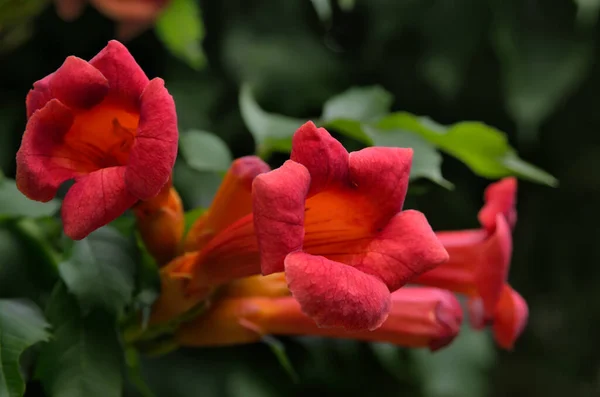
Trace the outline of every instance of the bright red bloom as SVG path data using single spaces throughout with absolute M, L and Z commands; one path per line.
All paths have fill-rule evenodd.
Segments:
M 512 229 L 516 222 L 517 214 L 515 210 L 517 182 L 515 178 L 506 178 L 489 186 L 484 193 L 485 203 L 478 215 L 482 228 L 472 230 L 435 232 L 449 254 L 449 261 L 435 269 L 422 275 L 415 280 L 416 283 L 443 288 L 469 296 L 469 308 L 471 324 L 476 328 L 481 328 L 488 324 L 493 324 L 495 337 L 502 347 L 510 347 L 523 330 L 528 316 L 527 306 L 522 297 L 506 284 L 512 255 Z
M 252 185 L 253 206 L 249 206 L 248 195 L 217 194 L 225 203 L 236 203 L 239 208 L 252 209 L 253 213 L 244 216 L 240 211 L 226 211 L 216 200 L 208 215 L 193 228 L 193 240 L 188 239 L 187 249 L 198 243 L 200 249 L 172 266 L 168 266 L 171 276 L 189 278 L 188 294 L 200 293 L 209 286 L 260 273 L 267 274 L 284 271 L 291 290 L 305 312 L 321 326 L 338 326 L 353 330 L 374 329 L 383 323 L 390 310 L 390 292 L 399 288 L 417 275 L 447 260 L 447 255 L 423 215 L 415 211 L 401 211 L 406 192 L 412 156 L 412 149 L 386 148 L 371 148 L 349 154 L 328 132 L 308 122 L 294 134 L 291 158 L 279 169 L 256 176 Z
M 432 350 L 436 350 L 449 344 L 458 333 L 462 319 L 462 311 L 459 303 L 452 293 L 434 288 L 403 288 L 391 294 L 391 309 L 388 317 L 379 328 L 373 331 L 350 332 L 339 328 L 328 328 L 318 327 L 312 319 L 303 313 L 299 303 L 292 297 L 261 296 L 259 291 L 258 295 L 240 296 L 228 296 L 216 302 L 209 312 L 182 326 L 177 332 L 175 338 L 180 345 L 187 346 L 214 346 L 251 343 L 260 340 L 263 335 L 306 335 L 385 342 L 407 347 L 428 347 Z
M 81 239 L 91 232 L 115 219 L 139 200 L 147 200 L 157 195 L 169 179 L 177 152 L 178 130 L 174 103 L 160 78 L 149 80 L 124 46 L 116 41 L 112 41 L 89 62 L 70 55 L 57 71 L 35 83 L 26 100 L 28 122 L 17 157 L 17 187 L 30 199 L 46 202 L 52 199 L 63 182 L 73 179 L 75 183 L 69 190 L 63 202 L 62 212 L 65 234 L 74 239 Z
M 300 304 L 303 311 L 323 327 L 343 327 L 349 330 L 376 329 L 386 320 L 391 308 L 390 292 L 396 290 L 418 275 L 446 261 L 448 255 L 435 236 L 423 214 L 416 211 L 401 211 L 407 189 L 412 157 L 412 149 L 375 147 L 348 154 L 344 147 L 325 130 L 308 121 L 293 136 L 291 159 L 278 169 L 258 176 L 253 183 L 254 223 L 260 251 L 262 274 L 284 271 L 291 291 Z
M 516 212 L 514 208 L 516 191 L 516 178 L 507 178 L 489 186 L 485 193 L 485 204 L 478 215 L 482 224 L 482 229 L 436 232 L 437 236 L 449 253 L 449 261 L 435 269 L 422 275 L 414 281 L 418 283 L 447 289 L 473 297 L 480 297 L 482 302 L 486 321 L 490 321 L 493 317 L 505 283 L 508 276 L 512 252 L 512 237 L 508 217 L 514 226 L 516 219 Z

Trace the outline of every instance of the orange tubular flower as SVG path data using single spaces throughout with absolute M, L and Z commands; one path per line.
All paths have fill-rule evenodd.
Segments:
M 517 183 L 515 178 L 507 178 L 490 185 L 485 191 L 485 204 L 478 215 L 482 228 L 473 230 L 435 232 L 450 255 L 449 261 L 435 269 L 416 278 L 415 283 L 448 289 L 469 296 L 469 308 L 472 325 L 477 329 L 492 322 L 499 342 L 502 346 L 511 346 L 522 331 L 527 319 L 527 307 L 524 300 L 506 284 L 512 253 L 512 241 L 511 228 L 515 225 L 517 216 L 515 208 Z M 507 315 L 512 316 L 509 322 Z M 508 334 L 512 336 L 509 342 Z M 502 310 L 508 310 L 508 314 Z
M 181 346 L 217 346 L 257 342 L 264 335 L 311 335 L 369 341 L 387 342 L 406 347 L 428 347 L 433 351 L 445 346 L 453 340 L 459 331 L 462 320 L 462 311 L 459 303 L 452 293 L 434 288 L 405 288 L 392 293 L 390 314 L 380 327 L 373 331 L 350 332 L 339 328 L 319 328 L 312 319 L 303 313 L 299 303 L 292 297 L 260 296 L 260 291 L 247 291 L 259 293 L 246 296 L 227 296 L 217 302 L 209 312 L 189 323 L 183 325 L 177 332 L 175 338 Z M 246 284 L 254 284 L 253 280 Z
M 130 40 L 150 27 L 168 4 L 170 0 L 89 0 L 90 3 L 100 12 L 118 23 L 116 36 L 121 40 Z M 84 0 L 54 0 L 58 15 L 63 19 L 67 21 L 76 19 L 83 11 L 86 1 Z
M 137 226 L 141 236 L 148 250 L 160 265 L 168 262 L 176 255 L 184 232 L 184 215 L 182 203 L 178 193 L 168 182 L 157 196 L 147 201 L 143 201 L 133 207 L 133 211 L 137 220 Z
M 206 286 L 260 273 L 267 274 L 284 271 L 291 291 L 305 312 L 321 326 L 336 326 L 354 330 L 376 329 L 385 321 L 391 308 L 390 292 L 398 289 L 416 276 L 446 261 L 448 257 L 423 215 L 416 211 L 401 211 L 407 187 L 412 157 L 412 149 L 388 148 L 370 148 L 349 154 L 327 131 L 308 122 L 297 131 L 293 138 L 291 158 L 280 169 L 258 175 L 254 180 L 252 189 L 253 213 L 238 219 L 208 241 L 201 251 L 171 268 L 171 275 L 190 278 L 189 292 L 203 290 Z
M 74 179 L 75 183 L 69 190 L 63 202 L 62 212 L 65 234 L 74 239 L 82 239 L 94 230 L 112 221 L 137 202 L 155 197 L 169 180 L 177 153 L 177 121 L 173 99 L 164 86 L 163 79 L 157 78 L 150 81 L 124 46 L 116 41 L 112 41 L 89 62 L 73 56 L 68 57 L 62 66 L 55 72 L 35 83 L 26 100 L 28 121 L 17 156 L 17 185 L 20 191 L 31 199 L 44 202 L 51 200 L 63 182 Z
M 226 282 L 258 272 L 259 255 L 256 240 L 251 231 L 239 239 L 233 239 L 233 246 L 228 245 L 231 234 L 227 230 L 240 219 L 252 214 L 252 181 L 259 174 L 270 170 L 269 166 L 257 156 L 247 156 L 235 160 L 226 174 L 210 208 L 192 225 L 185 239 L 184 246 L 185 253 L 171 261 L 168 265 L 161 269 L 161 293 L 154 305 L 150 323 L 155 324 L 167 321 L 186 312 L 202 300 L 213 287 Z M 194 268 L 194 288 L 189 287 L 191 274 L 181 269 Z

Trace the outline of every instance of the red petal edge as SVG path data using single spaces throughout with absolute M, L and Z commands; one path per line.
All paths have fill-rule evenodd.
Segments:
M 148 78 L 124 45 L 115 40 L 111 40 L 89 63 L 100 71 L 108 81 L 110 86 L 109 95 L 113 95 L 119 98 L 132 107 L 137 108 L 143 91 L 149 82 Z
M 101 102 L 108 92 L 109 88 L 108 80 L 104 77 L 100 71 L 82 59 L 70 55 L 49 81 L 49 86 L 53 96 L 69 107 L 79 109 L 88 109 Z
M 301 249 L 304 237 L 304 219 L 305 201 L 310 185 L 311 180 L 308 170 L 301 164 L 288 160 L 279 168 L 269 172 L 258 175 L 254 180 L 252 188 L 254 223 L 261 259 L 261 267 L 263 275 L 284 271 L 284 259 L 291 252 Z
M 137 133 L 131 152 L 125 176 L 129 192 L 140 199 L 148 199 L 157 195 L 171 175 L 177 154 L 178 144 L 178 137 L 177 118 L 173 99 L 164 86 L 164 80 L 155 77 L 148 85 L 141 96 L 140 117 Z
M 368 247 L 368 251 L 356 267 L 362 271 L 380 278 L 393 291 L 401 287 L 419 275 L 434 268 L 448 260 L 448 253 L 437 238 L 423 214 L 413 210 L 407 210 L 397 214 L 371 243 Z
M 372 147 L 350 153 L 349 157 L 350 177 L 351 182 L 360 192 L 368 197 L 380 211 L 380 218 L 377 222 L 382 222 L 382 226 L 402 208 L 408 187 L 408 183 L 413 153 L 413 149 L 377 147 Z
M 33 84 L 33 88 L 28 93 L 26 100 L 27 118 L 31 117 L 35 111 L 44 107 L 53 97 L 50 90 L 49 83 L 55 73 L 49 75 L 38 81 Z
M 484 195 L 485 203 L 477 216 L 482 226 L 489 232 L 493 232 L 496 226 L 496 215 L 502 213 L 511 229 L 515 226 L 517 219 L 516 205 L 517 183 L 517 179 L 513 177 L 508 177 L 489 185 L 485 190 Z
M 481 296 L 485 318 L 485 322 L 489 321 L 493 317 L 497 304 L 501 297 L 504 285 L 508 277 L 512 253 L 512 237 L 511 230 L 505 218 L 502 214 L 498 213 L 496 217 L 494 233 L 485 241 L 481 258 L 475 274 L 475 281 L 479 295 Z
M 30 199 L 45 202 L 51 200 L 55 195 L 60 184 L 75 177 L 77 173 L 68 167 L 75 162 L 71 159 L 60 158 L 62 165 L 58 165 L 53 155 L 56 148 L 61 145 L 64 134 L 68 132 L 73 122 L 74 117 L 70 109 L 56 99 L 52 99 L 41 109 L 35 112 L 28 122 L 23 136 L 21 145 L 16 155 L 17 168 L 16 173 L 16 182 L 19 190 Z
M 506 285 L 503 291 L 503 295 L 498 306 L 496 315 L 493 326 L 494 336 L 498 344 L 505 349 L 512 349 L 516 341 L 523 331 L 526 325 L 528 318 L 528 307 L 526 302 L 521 295 L 514 290 L 510 286 Z
M 348 185 L 349 181 L 348 177 L 349 167 L 348 153 L 339 141 L 335 139 L 323 128 L 317 128 L 313 122 L 309 121 L 303 125 L 297 130 L 292 139 L 292 150 L 290 155 L 290 159 L 303 165 L 308 169 L 311 177 L 311 186 L 308 196 L 311 196 L 334 185 L 344 184 Z
M 304 313 L 314 319 L 319 327 L 341 327 L 347 330 L 375 330 L 387 319 L 391 306 L 390 292 L 383 282 L 373 276 L 363 273 L 352 267 L 319 256 L 315 256 L 301 252 L 295 252 L 288 255 L 285 259 L 285 269 L 288 285 L 294 297 L 300 304 Z
M 109 223 L 121 215 L 138 200 L 125 189 L 125 166 L 100 169 L 76 180 L 76 182 L 68 191 L 62 205 L 62 216 L 65 234 L 75 240 L 80 240 L 93 231 Z

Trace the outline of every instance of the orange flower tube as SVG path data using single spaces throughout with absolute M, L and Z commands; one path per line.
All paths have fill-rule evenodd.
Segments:
M 227 297 L 217 302 L 208 313 L 181 327 L 177 332 L 175 338 L 183 346 L 215 346 L 250 343 L 260 340 L 263 335 L 307 335 L 360 340 L 386 342 L 408 347 L 428 347 L 432 350 L 436 350 L 449 344 L 458 333 L 462 319 L 462 313 L 460 305 L 456 298 L 449 292 L 433 288 L 404 288 L 392 293 L 390 314 L 380 327 L 373 331 L 350 332 L 339 328 L 323 328 L 316 325 L 313 319 L 304 314 L 299 303 L 292 297 L 265 297 L 261 296 Z
M 137 222 L 138 229 L 147 249 L 156 260 L 159 265 L 165 264 L 176 256 L 184 231 L 184 217 L 183 206 L 179 195 L 169 181 L 157 196 L 149 200 L 141 202 L 134 206 L 133 209 Z

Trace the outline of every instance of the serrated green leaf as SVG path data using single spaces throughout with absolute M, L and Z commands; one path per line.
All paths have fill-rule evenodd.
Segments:
M 342 93 L 331 98 L 324 104 L 322 118 L 325 123 L 338 119 L 344 119 L 362 122 L 372 122 L 386 115 L 389 111 L 393 100 L 393 96 L 380 86 L 370 86 L 366 87 L 353 87 Z
M 197 130 L 190 130 L 180 135 L 179 147 L 182 155 L 188 165 L 192 168 L 198 171 L 227 171 L 232 161 L 232 157 L 228 147 L 218 136 L 208 132 Z
M 34 218 L 53 215 L 57 211 L 60 206 L 59 200 L 54 199 L 44 203 L 31 200 L 22 194 L 17 188 L 14 180 L 0 176 L 0 220 L 3 218 L 30 217 Z
M 494 179 L 513 175 L 551 186 L 557 186 L 556 179 L 544 171 L 520 159 L 513 148 L 509 145 L 506 136 L 501 131 L 479 122 L 466 121 L 445 127 L 427 118 L 417 116 L 404 112 L 396 112 L 382 119 L 377 124 L 378 128 L 390 130 L 402 130 L 419 135 L 443 151 L 465 163 L 474 173 L 481 176 Z
M 155 29 L 158 36 L 172 54 L 181 59 L 194 69 L 199 69 L 203 67 L 206 62 L 201 43 L 204 36 L 204 27 L 198 2 L 194 0 L 171 0 L 169 4 L 159 18 L 155 25 Z
M 120 397 L 123 383 L 121 371 L 123 354 L 119 342 L 113 317 L 101 311 L 93 311 L 85 316 L 81 314 L 75 298 L 68 293 L 65 286 L 61 284 L 54 292 L 47 308 L 47 317 L 54 329 L 54 337 L 40 352 L 36 374 L 41 381 L 47 394 L 51 396 L 70 397 Z
M 120 314 L 125 306 L 131 301 L 134 288 L 135 256 L 135 242 L 124 237 L 108 226 L 95 231 L 82 240 L 74 242 L 70 257 L 59 264 L 59 272 L 70 292 L 76 296 L 82 308 L 86 310 L 96 307 L 103 308 L 112 313 Z
M 365 130 L 368 136 L 370 136 L 376 146 L 413 148 L 414 153 L 410 177 L 413 179 L 426 178 L 446 188 L 450 189 L 454 186 L 443 177 L 441 171 L 442 157 L 433 145 L 420 136 L 406 131 L 398 130 L 382 130 L 367 126 L 366 125 Z
M 39 308 L 27 300 L 13 299 L 0 299 L 0 397 L 22 397 L 26 388 L 21 373 L 19 359 L 25 349 L 39 342 L 48 340 L 50 335 L 47 331 L 49 325 L 45 320 L 43 314 Z
M 268 156 L 272 151 L 290 152 L 291 148 L 291 138 L 293 133 L 306 121 L 266 112 L 261 108 L 254 98 L 250 86 L 244 85 L 240 91 L 239 104 L 242 116 L 246 125 L 254 138 L 258 154 L 264 157 Z

